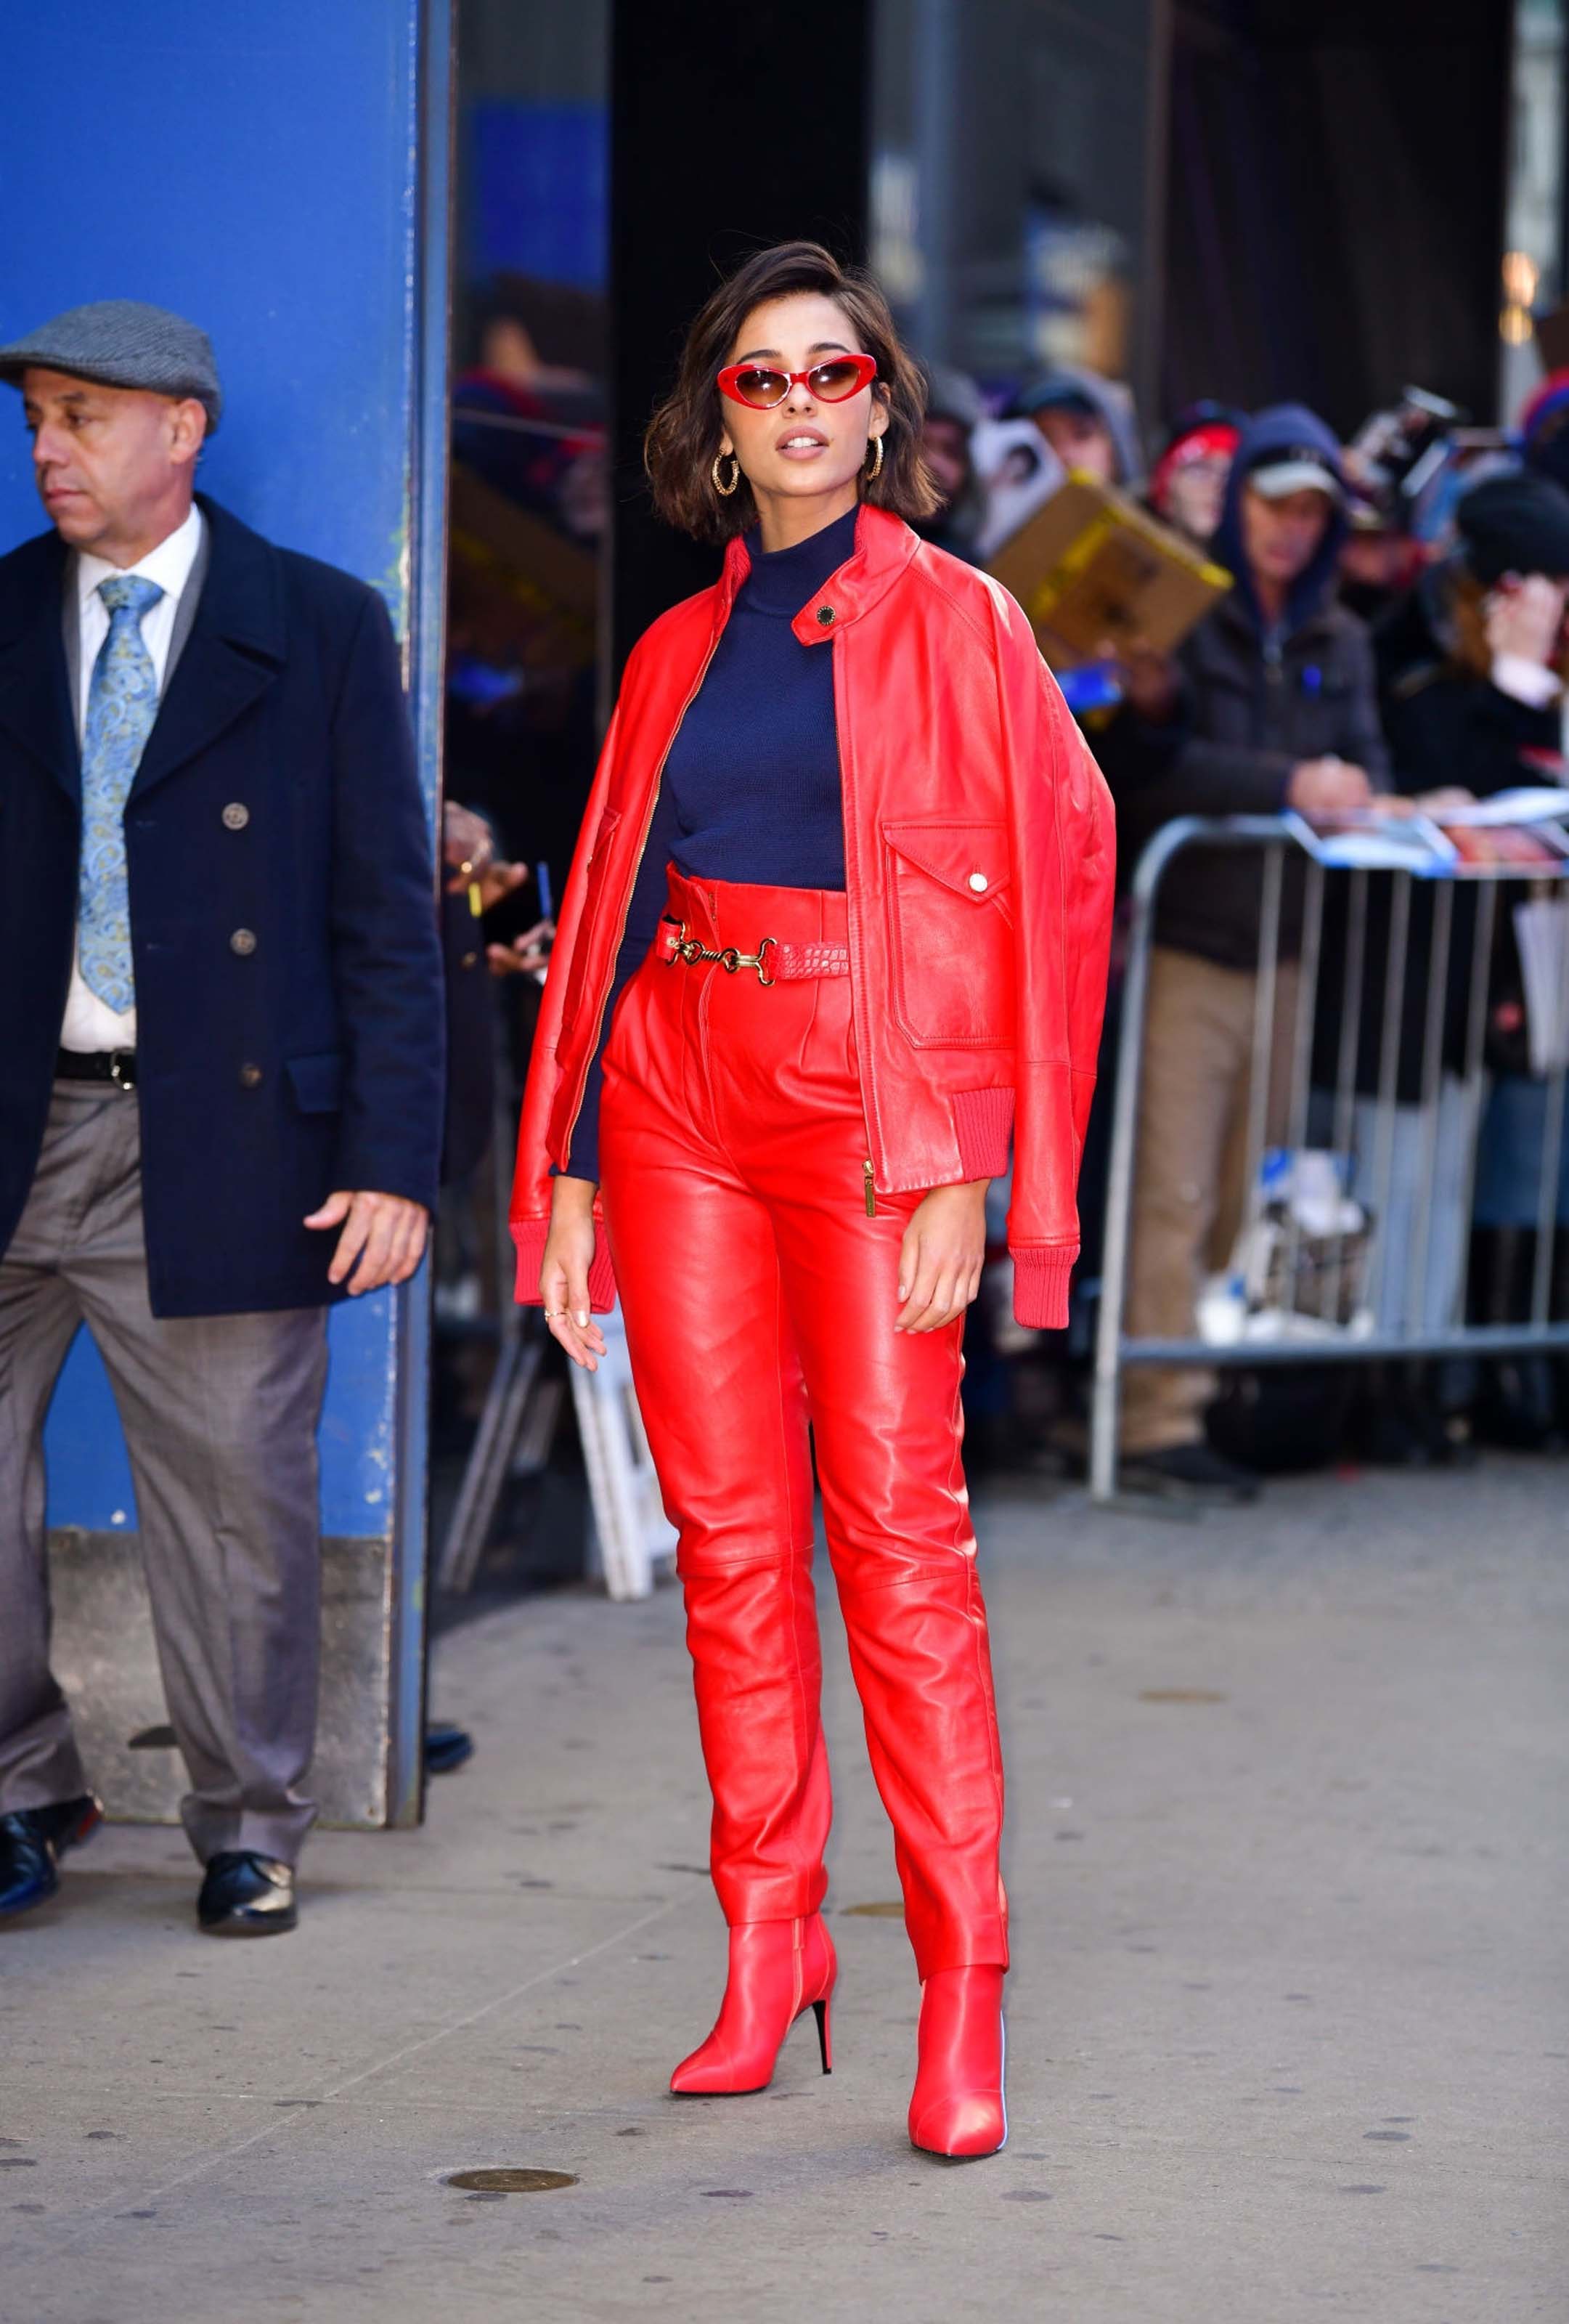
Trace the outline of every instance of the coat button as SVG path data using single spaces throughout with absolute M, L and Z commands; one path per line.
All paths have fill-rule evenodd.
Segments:
M 977 870 L 968 875 L 968 883 L 970 889 L 977 893 L 984 892 L 987 889 L 988 883 L 986 875 Z
M 819 623 L 825 627 L 832 624 L 836 617 L 834 609 L 829 604 L 818 607 L 816 617 Z
M 260 1085 L 263 1077 L 262 1069 L 257 1064 L 247 1062 L 241 1066 L 238 1077 L 241 1086 L 246 1089 L 254 1089 Z
M 235 802 L 226 805 L 222 811 L 222 822 L 226 829 L 235 832 L 244 829 L 250 820 L 250 810 L 243 803 Z
M 472 950 L 463 954 L 461 958 L 461 965 L 463 970 L 471 970 L 477 964 L 478 957 L 477 952 Z
M 255 952 L 257 945 L 257 936 L 249 929 L 242 927 L 234 932 L 229 940 L 231 949 L 236 955 L 248 956 Z

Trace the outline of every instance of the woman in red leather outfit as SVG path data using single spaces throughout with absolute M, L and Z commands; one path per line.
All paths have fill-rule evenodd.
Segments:
M 960 1454 L 963 1316 L 982 1271 L 986 1185 L 1014 1161 L 1008 1233 L 1021 1322 L 1060 1326 L 1078 1241 L 1074 1192 L 1101 1021 L 1113 881 L 1110 803 L 1017 604 L 988 577 L 920 540 L 906 522 L 933 506 L 919 456 L 921 386 L 875 283 L 799 243 L 756 255 L 714 293 L 692 327 L 675 388 L 651 424 L 646 456 L 657 506 L 690 531 L 728 543 L 721 579 L 656 621 L 629 659 L 567 886 L 525 1098 L 513 1206 L 521 1299 L 540 1304 L 572 1360 L 592 1370 L 605 1344 L 592 1315 L 621 1299 L 637 1393 L 678 1548 L 704 1758 L 712 1789 L 711 1870 L 729 1933 L 729 1980 L 715 2028 L 672 2079 L 677 2093 L 760 2089 L 795 2016 L 815 2007 L 825 2066 L 836 1956 L 821 1915 L 830 1806 L 813 1592 L 812 1431 L 827 1536 L 877 1784 L 889 1815 L 922 1996 L 910 2137 L 938 2154 L 986 2154 L 1002 2145 L 1006 1902 L 998 1864 L 1004 1788 L 986 1623 Z

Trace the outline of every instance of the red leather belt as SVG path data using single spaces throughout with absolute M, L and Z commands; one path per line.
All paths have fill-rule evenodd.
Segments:
M 732 945 L 714 949 L 686 935 L 684 924 L 667 920 L 662 922 L 655 948 L 656 956 L 666 964 L 713 962 L 733 973 L 743 968 L 756 970 L 760 984 L 827 975 L 849 974 L 849 946 L 823 942 L 791 942 L 763 936 L 754 953 L 744 953 Z

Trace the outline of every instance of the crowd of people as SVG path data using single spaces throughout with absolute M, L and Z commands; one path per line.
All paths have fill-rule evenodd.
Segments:
M 1057 367 L 1002 398 L 951 366 L 930 364 L 922 452 L 942 504 L 919 529 L 938 547 L 980 566 L 1069 474 L 1115 490 L 1229 577 L 1226 591 L 1173 652 L 1110 645 L 1091 689 L 1064 682 L 1116 801 L 1124 888 L 1142 847 L 1175 816 L 1295 809 L 1313 818 L 1388 813 L 1497 794 L 1560 752 L 1569 564 L 1569 372 L 1549 374 L 1511 432 L 1473 429 L 1440 397 L 1408 389 L 1344 443 L 1317 413 L 1289 402 L 1252 415 L 1220 399 L 1196 401 L 1147 435 L 1126 387 L 1085 368 Z M 592 309 L 504 281 L 480 317 L 479 362 L 458 386 L 455 458 L 531 523 L 531 572 L 528 592 L 476 540 L 497 503 L 467 509 L 457 540 L 448 786 L 483 815 L 501 856 L 537 857 L 559 890 L 592 754 L 593 647 L 572 615 L 573 565 L 597 540 L 604 456 Z M 1134 1335 L 1190 1339 L 1206 1280 L 1228 1269 L 1249 1204 L 1247 1135 L 1262 899 L 1258 857 L 1188 849 L 1163 882 L 1148 1000 L 1126 1323 Z M 1332 1396 L 1301 1406 L 1284 1432 L 1306 1458 L 1351 1447 L 1374 1458 L 1456 1459 L 1487 1426 L 1517 1442 L 1555 1442 L 1569 1416 L 1549 1367 L 1338 1375 Z M 1211 1371 L 1138 1366 L 1128 1371 L 1121 1422 L 1126 1481 L 1176 1496 L 1251 1496 L 1259 1471 Z M 1081 1372 L 1011 1331 L 1000 1277 L 971 1323 L 967 1392 L 973 1459 L 1082 1459 Z M 1494 1151 L 1518 1217 L 1488 1220 L 1469 1255 L 1465 1221 L 1445 1222 L 1422 1316 L 1381 1314 L 1392 1331 L 1481 1311 L 1503 1321 L 1530 1266 L 1535 1192 L 1527 1158 Z M 1364 987 L 1354 1001 L 1341 990 L 1334 890 L 1317 992 L 1314 1084 L 1329 1082 L 1340 1010 L 1359 1010 L 1358 1130 L 1367 1130 L 1380 1065 L 1388 893 L 1375 880 Z M 485 943 L 462 942 L 469 837 L 448 835 L 457 956 L 491 971 L 543 969 L 551 925 L 523 867 L 486 888 Z M 1266 1133 L 1284 1139 L 1302 927 L 1302 881 L 1293 872 L 1284 883 Z M 1401 1109 L 1417 1107 L 1433 899 L 1418 893 L 1410 909 L 1397 1086 Z M 1118 1018 L 1114 988 L 1100 1099 L 1086 1154 L 1083 1206 L 1092 1231 L 1079 1286 L 1093 1289 Z M 1487 1064 L 1506 1074 L 1522 1057 L 1519 971 L 1501 913 Z M 1452 1105 L 1463 1040 L 1451 1023 L 1445 1052 L 1445 1141 L 1508 1147 L 1514 1114 Z M 449 1029 L 454 1058 L 472 1056 L 470 1117 L 480 1138 L 491 1102 L 479 991 Z M 1400 1176 L 1417 1151 L 1405 1114 L 1396 1129 Z M 461 1233 L 463 1286 L 487 1236 Z M 512 1010 L 520 1072 L 534 1010 Z M 472 1416 L 479 1373 L 459 1402 Z M 454 1447 L 471 1422 L 455 1409 Z
M 1113 664 L 1111 698 L 1082 718 L 1116 803 L 1123 883 L 1154 833 L 1178 816 L 1298 812 L 1314 818 L 1441 809 L 1537 780 L 1561 752 L 1569 555 L 1569 372 L 1549 376 L 1512 434 L 1460 430 L 1454 408 L 1413 390 L 1344 446 L 1319 416 L 1291 402 L 1250 415 L 1212 401 L 1179 412 L 1147 464 L 1127 391 L 1085 370 L 1060 370 L 1022 389 L 1001 417 L 1032 420 L 1061 467 L 1126 493 L 1225 570 L 1230 586 L 1172 653 L 1124 647 Z M 1190 1341 L 1206 1277 L 1227 1266 L 1244 1213 L 1250 1086 L 1260 955 L 1262 866 L 1258 855 L 1191 847 L 1176 860 L 1160 890 L 1142 1073 L 1126 1327 L 1133 1335 Z M 1356 1397 L 1359 1449 L 1378 1458 L 1461 1458 L 1473 1431 L 1454 1406 L 1482 1404 L 1514 1442 L 1551 1439 L 1560 1418 L 1550 1374 L 1372 1373 Z M 1138 1367 L 1126 1373 L 1121 1417 L 1125 1482 L 1179 1497 L 1251 1498 L 1259 1471 L 1213 1423 L 1216 1376 L 1194 1367 Z M 978 562 L 991 504 L 1009 479 L 977 468 L 990 415 L 977 388 L 962 375 L 934 370 L 926 441 L 946 501 L 931 537 Z M 1289 875 L 1283 889 L 1266 1123 L 1271 1141 L 1283 1139 L 1302 936 L 1302 885 Z M 1418 897 L 1408 934 L 1398 1094 L 1415 1102 L 1431 933 L 1431 896 Z M 1371 1030 L 1359 1047 L 1359 1088 L 1371 1096 L 1380 1063 L 1382 958 L 1375 928 L 1362 1008 Z M 983 1423 L 996 1415 L 997 1366 L 985 1345 L 975 1368 Z M 1301 1447 L 1330 1454 L 1346 1411 L 1342 1393 Z M 1519 992 L 1501 913 L 1494 990 Z M 1511 1006 L 1506 996 L 1489 1024 L 1489 1064 L 1498 1064 Z M 1070 1458 L 1083 1438 L 1071 1416 L 1051 1432 Z M 1335 1016 L 1333 942 L 1319 1016 Z M 1450 1321 L 1466 1286 L 1452 1279 L 1438 1303 Z M 1016 1415 L 1002 1433 L 1017 1448 Z
M 35 678 L 5 763 L 30 817 L 9 853 L 13 1018 L 0 1325 L 14 1406 L 0 1557 L 13 1620 L 0 1652 L 0 1917 L 39 1904 L 97 1817 L 49 1658 L 40 1434 L 50 1388 L 80 1321 L 99 1339 L 125 1415 L 172 1716 L 192 1779 L 185 1821 L 204 1870 L 199 1922 L 220 1933 L 294 1925 L 293 1865 L 309 1822 L 316 1661 L 293 1650 L 319 1582 L 315 1448 L 328 1305 L 414 1274 L 440 1186 L 473 1185 L 492 1125 L 493 990 L 536 998 L 555 932 L 549 902 L 581 755 L 592 746 L 592 548 L 602 521 L 602 437 L 583 373 L 535 343 L 519 309 L 496 317 L 456 420 L 469 529 L 461 530 L 443 918 L 432 925 L 425 826 L 390 622 L 373 590 L 263 542 L 193 486 L 223 396 L 204 334 L 162 311 L 115 300 L 67 314 L 0 352 L 0 378 L 21 390 L 49 531 L 0 559 L 0 644 Z M 940 503 L 917 528 L 975 564 L 1005 494 L 1076 475 L 1141 502 L 1225 576 L 1213 606 L 1170 651 L 1125 642 L 1084 726 L 1115 801 L 1124 883 L 1144 844 L 1174 817 L 1295 810 L 1310 818 L 1430 813 L 1562 774 L 1569 570 L 1569 372 L 1550 374 L 1511 434 L 1460 439 L 1452 409 L 1410 391 L 1350 444 L 1298 403 L 1247 414 L 1208 401 L 1180 413 L 1149 464 L 1126 392 L 1085 371 L 1053 372 L 996 413 L 973 381 L 931 370 L 922 448 Z M 1245 1212 L 1262 922 L 1257 859 L 1197 849 L 1179 857 L 1161 891 L 1148 996 L 1126 1323 L 1134 1335 L 1192 1340 L 1205 1275 L 1225 1263 Z M 1456 1398 L 1514 1443 L 1551 1442 L 1569 1411 L 1547 1367 L 1373 1377 L 1363 1449 L 1394 1459 L 1457 1457 Z M 1216 1381 L 1198 1368 L 1132 1370 L 1122 1417 L 1127 1480 L 1174 1496 L 1248 1498 L 1260 1465 L 1215 1429 Z M 970 1466 L 996 1450 L 1083 1451 L 1069 1397 L 1028 1416 L 1011 1360 L 1041 1342 L 983 1300 L 968 1315 Z M 1399 1024 L 1397 1109 L 1413 1107 L 1436 953 L 1430 895 L 1410 905 L 1399 1006 L 1381 990 L 1376 924 L 1357 995 L 1320 980 L 1320 1016 L 1364 1011 L 1356 1095 L 1371 1103 L 1383 1075 L 1378 1028 Z M 1506 1102 L 1476 1180 L 1492 1321 L 1514 1294 L 1537 1213 L 1528 1109 Z M 1499 913 L 1487 1032 L 1495 1097 L 1534 1085 L 1509 915 Z M 1485 1299 L 1462 1216 L 1418 1320 L 1430 1329 Z M 264 827 L 258 787 L 274 761 L 318 769 L 308 825 Z M 1272 991 L 1278 1028 L 1296 1017 L 1304 897 L 1284 881 Z M 160 703 L 182 669 L 181 786 L 142 809 L 170 768 Z M 1093 1222 L 1104 1175 L 1104 1116 L 1089 1119 L 1080 1205 Z M 536 588 L 491 582 L 504 551 L 539 556 Z M 1440 1011 L 1448 1082 L 1463 1063 L 1454 1007 Z M 1278 1072 L 1262 1108 L 1272 1140 L 1287 1134 Z M 256 720 L 236 726 L 232 640 Z

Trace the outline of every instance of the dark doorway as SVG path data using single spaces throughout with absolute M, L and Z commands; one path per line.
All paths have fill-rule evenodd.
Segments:
M 618 0 L 612 14 L 610 115 L 610 289 L 613 504 L 612 668 L 615 673 L 647 623 L 669 604 L 713 579 L 717 558 L 655 521 L 647 502 L 641 461 L 641 435 L 654 404 L 670 384 L 686 324 L 720 275 L 753 248 L 800 235 L 821 240 L 843 258 L 864 257 L 868 160 L 866 118 L 870 0 L 839 0 L 830 15 L 806 25 L 799 7 L 757 0 L 743 11 L 714 0 L 675 0 L 675 5 Z
M 1491 420 L 1496 387 L 1498 263 L 1500 248 L 1511 10 L 1452 0 L 1178 0 L 1173 26 L 1161 397 L 1167 410 L 1208 394 L 1252 407 L 1289 397 L 1309 401 L 1344 431 L 1408 381 L 1433 389 Z

